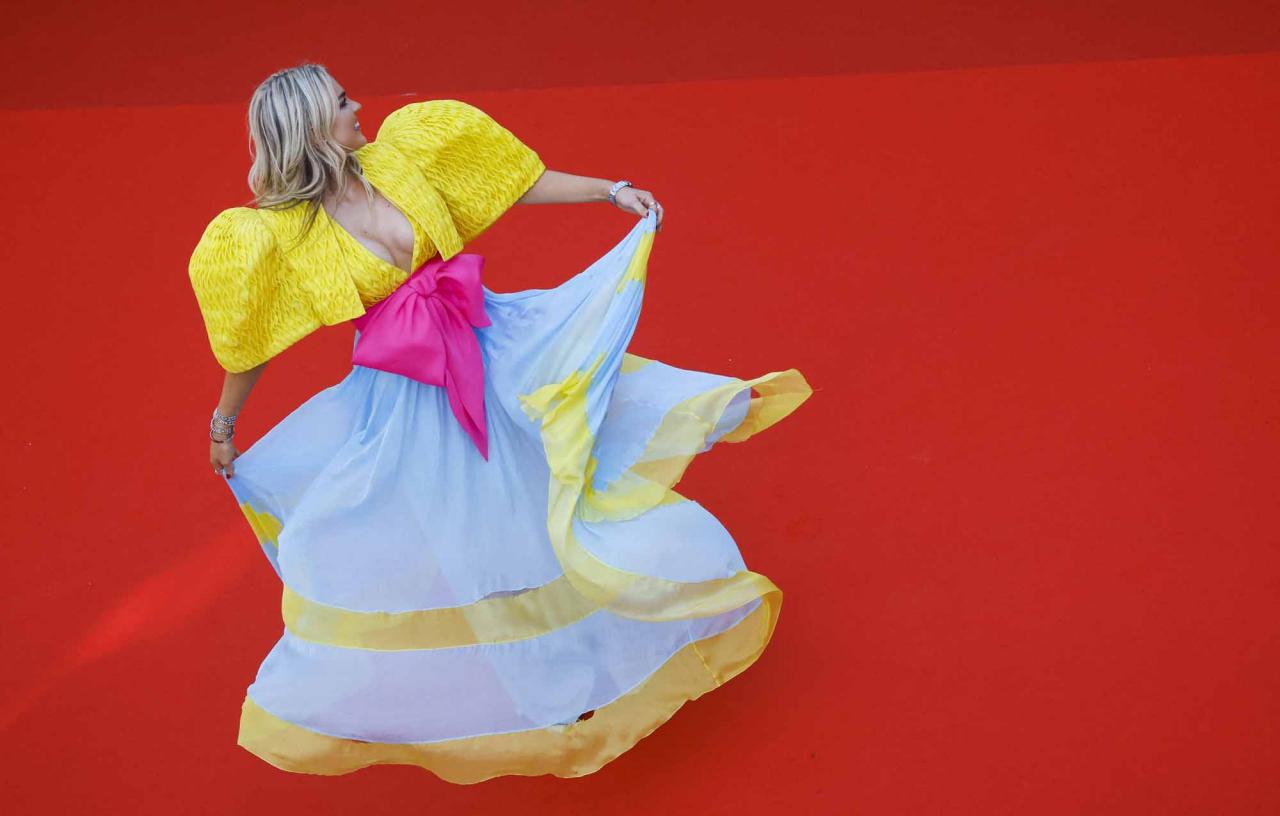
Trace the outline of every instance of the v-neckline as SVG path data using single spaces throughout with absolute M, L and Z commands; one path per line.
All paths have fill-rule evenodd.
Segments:
M 321 202 L 320 209 L 329 224 L 358 247 L 362 251 L 375 260 L 407 276 L 412 274 L 413 270 L 406 270 L 397 264 L 378 255 L 360 241 L 335 218 L 328 211 Z M 403 208 L 399 205 L 379 187 L 373 184 L 373 180 L 370 176 L 370 168 L 366 165 L 364 169 L 367 180 L 378 195 L 382 196 L 400 215 L 409 224 L 413 238 L 411 254 L 411 267 L 416 266 L 420 245 L 420 234 L 416 222 L 405 213 Z

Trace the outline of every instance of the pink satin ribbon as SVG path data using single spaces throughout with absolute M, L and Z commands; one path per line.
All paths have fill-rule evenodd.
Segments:
M 485 312 L 481 279 L 483 256 L 472 254 L 458 254 L 444 262 L 437 258 L 425 263 L 391 294 L 352 321 L 360 333 L 353 355 L 354 364 L 399 374 L 429 385 L 444 386 L 453 414 L 487 461 L 487 428 L 485 411 L 483 356 L 473 328 L 491 325 Z

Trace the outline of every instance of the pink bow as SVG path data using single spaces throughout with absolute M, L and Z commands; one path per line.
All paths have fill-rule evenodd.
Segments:
M 483 356 L 473 328 L 489 326 L 481 284 L 483 256 L 472 254 L 458 254 L 444 262 L 437 258 L 425 263 L 390 295 L 370 308 L 365 314 L 352 320 L 360 334 L 353 355 L 354 364 L 399 374 L 426 384 L 443 386 L 455 416 L 487 462 L 487 429 L 485 413 Z

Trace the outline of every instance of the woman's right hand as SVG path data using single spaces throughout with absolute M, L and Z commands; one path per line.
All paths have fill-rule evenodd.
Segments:
M 215 413 L 227 417 L 238 417 L 253 386 L 265 369 L 267 362 L 263 362 L 253 368 L 242 372 L 225 372 L 223 388 Z M 231 439 L 221 442 L 213 441 L 212 436 L 221 436 L 227 432 L 227 423 L 216 423 L 211 420 L 210 429 L 211 438 L 210 453 L 210 463 L 215 474 L 222 475 L 230 479 L 234 474 L 234 461 L 240 454 Z
M 233 440 L 229 439 L 224 442 L 211 441 L 210 448 L 210 461 L 215 473 L 229 478 L 234 475 L 234 461 L 240 454 L 234 444 Z

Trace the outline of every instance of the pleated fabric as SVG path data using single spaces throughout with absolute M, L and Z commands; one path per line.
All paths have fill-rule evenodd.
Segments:
M 672 489 L 693 457 L 719 442 L 740 442 L 791 413 L 812 391 L 795 368 L 748 379 L 681 369 L 626 352 L 638 320 L 655 223 L 652 213 L 597 262 L 552 289 L 483 294 L 491 325 L 475 330 L 484 356 L 489 459 L 484 460 L 449 408 L 444 388 L 358 365 L 342 381 L 306 401 L 241 455 L 228 484 L 282 583 L 283 633 L 246 689 L 238 744 L 279 769 L 312 774 L 343 774 L 374 764 L 415 764 L 453 783 L 470 784 L 506 774 L 578 777 L 597 770 L 665 722 L 683 703 L 725 683 L 760 657 L 776 626 L 783 593 L 766 576 L 748 570 L 733 537 L 708 510 Z

